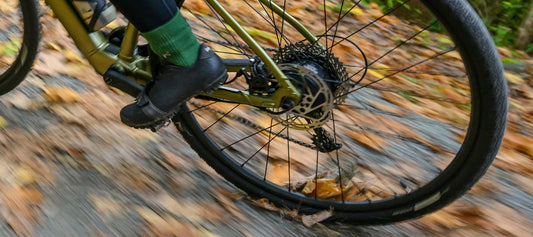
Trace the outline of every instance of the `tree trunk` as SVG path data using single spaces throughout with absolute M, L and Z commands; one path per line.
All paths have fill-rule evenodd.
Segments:
M 525 18 L 524 18 L 522 23 L 519 29 L 518 30 L 518 36 L 515 43 L 516 48 L 521 49 L 525 49 L 533 37 L 533 3 L 531 3 L 530 6 L 529 12 Z

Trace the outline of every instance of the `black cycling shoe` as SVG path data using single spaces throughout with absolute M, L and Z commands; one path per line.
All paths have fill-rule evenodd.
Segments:
M 134 128 L 149 128 L 155 130 L 167 123 L 178 111 L 182 104 L 189 99 L 202 93 L 208 93 L 217 88 L 225 82 L 228 76 L 222 60 L 208 47 L 202 44 L 200 48 L 198 60 L 193 65 L 186 67 L 182 67 L 163 62 L 159 65 L 154 75 L 154 79 L 148 83 L 143 91 L 138 97 L 136 103 L 125 106 L 120 112 L 120 116 L 123 123 Z

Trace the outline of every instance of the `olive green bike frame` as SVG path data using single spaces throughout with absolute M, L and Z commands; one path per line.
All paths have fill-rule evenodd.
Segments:
M 110 44 L 100 31 L 91 32 L 79 17 L 69 0 L 45 0 L 60 21 L 64 26 L 80 51 L 98 73 L 103 74 L 111 67 L 118 68 L 127 76 L 141 85 L 146 84 L 151 78 L 151 74 L 147 69 L 149 64 L 147 58 L 134 54 L 138 42 L 139 32 L 132 24 L 128 24 L 125 30 L 125 34 L 118 54 L 111 53 L 105 50 Z M 294 102 L 299 102 L 301 95 L 291 82 L 259 44 L 245 30 L 217 0 L 205 0 L 220 15 L 225 22 L 254 52 L 265 64 L 280 84 L 280 88 L 270 95 L 255 95 L 248 92 L 227 87 L 222 87 L 205 96 L 213 98 L 265 108 L 279 108 L 284 101 L 290 100 Z M 283 19 L 301 34 L 310 42 L 316 42 L 317 38 L 298 21 L 271 0 L 259 0 L 266 6 Z M 228 71 L 235 72 L 243 67 L 238 65 L 226 65 Z

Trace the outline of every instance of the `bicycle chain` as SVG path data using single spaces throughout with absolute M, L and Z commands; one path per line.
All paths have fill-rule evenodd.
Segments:
M 283 134 L 270 131 L 272 129 L 265 128 L 259 125 L 252 122 L 247 119 L 240 116 L 224 113 L 224 112 L 217 109 L 213 108 L 208 105 L 204 105 L 203 103 L 192 100 L 188 102 L 198 108 L 203 108 L 209 111 L 237 121 L 242 124 L 260 131 L 264 131 L 275 136 L 280 137 L 284 139 L 295 143 L 311 149 L 316 150 L 317 148 L 316 146 L 287 136 Z

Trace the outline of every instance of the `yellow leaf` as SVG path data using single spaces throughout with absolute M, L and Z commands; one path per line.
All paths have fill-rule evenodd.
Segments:
M 76 92 L 69 88 L 58 87 L 52 86 L 45 86 L 44 90 L 44 94 L 45 94 L 47 100 L 53 103 L 73 103 L 81 101 L 81 98 Z
M 260 37 L 266 39 L 275 43 L 277 42 L 277 37 L 275 34 L 262 30 L 252 27 L 244 27 L 244 28 L 251 36 Z
M 368 73 L 379 79 L 384 78 L 385 76 L 385 75 L 377 71 L 372 69 L 368 69 L 367 72 Z
M 520 103 L 521 102 L 511 100 L 510 102 L 509 100 L 509 104 L 514 107 L 515 107 L 520 110 L 522 111 L 526 111 L 525 107 Z
M 83 64 L 87 64 L 84 59 L 83 59 L 77 54 L 71 50 L 66 49 L 66 50 L 61 51 L 67 60 L 71 62 L 78 62 Z
M 14 170 L 14 174 L 17 181 L 19 183 L 22 185 L 28 185 L 34 183 L 36 180 L 32 170 L 30 168 L 26 167 L 18 167 Z
M 0 117 L 0 128 L 4 127 L 8 125 L 8 123 L 1 115 Z
M 46 42 L 50 49 L 53 49 L 59 52 L 63 51 L 62 50 L 61 47 L 56 44 L 52 42 Z
M 520 85 L 524 83 L 524 79 L 522 78 L 521 77 L 509 72 L 505 72 L 505 76 L 509 82 L 513 83 L 514 84 L 518 84 Z
M 360 16 L 364 15 L 363 11 L 359 8 L 352 8 L 354 9 L 350 10 L 350 13 L 356 15 L 356 16 Z

